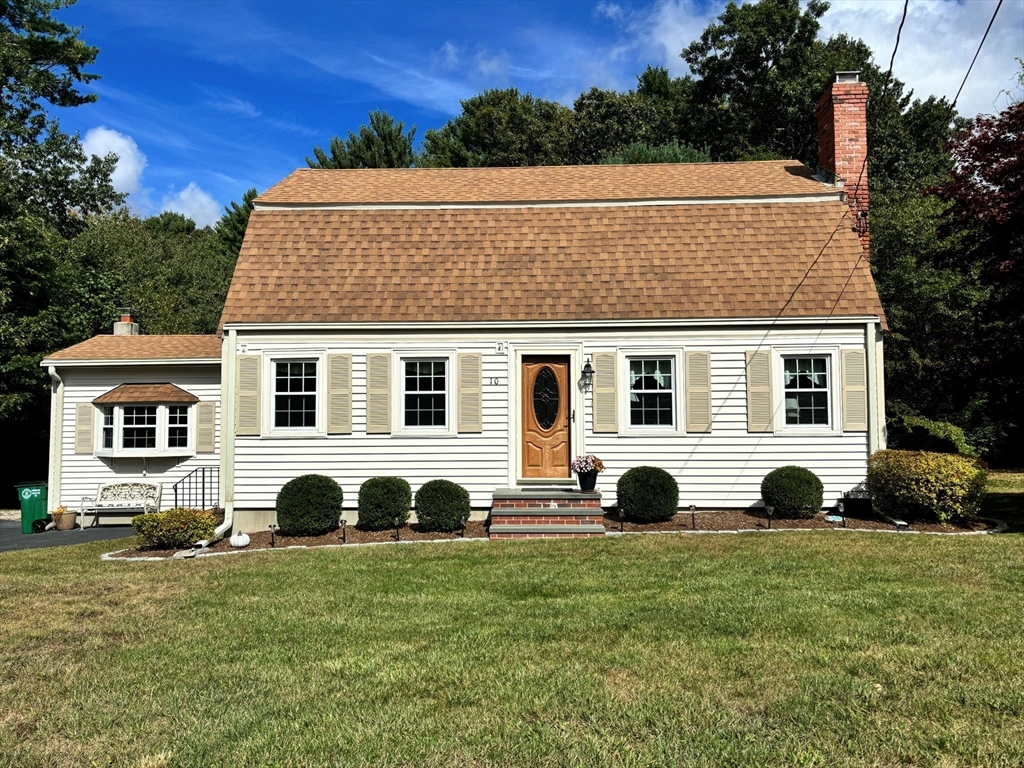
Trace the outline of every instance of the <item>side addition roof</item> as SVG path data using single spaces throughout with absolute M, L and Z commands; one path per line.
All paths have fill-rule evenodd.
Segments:
M 216 335 L 117 335 L 105 334 L 97 336 L 47 356 L 43 364 L 66 362 L 104 362 L 126 360 L 219 361 L 221 356 L 221 338 Z

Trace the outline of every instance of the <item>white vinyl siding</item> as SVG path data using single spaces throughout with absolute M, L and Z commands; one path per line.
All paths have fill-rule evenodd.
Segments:
M 220 393 L 220 365 L 172 366 L 134 366 L 127 362 L 124 366 L 101 368 L 63 368 L 59 370 L 64 383 L 60 503 L 77 510 L 83 496 L 94 496 L 100 483 L 146 479 L 163 484 L 162 505 L 166 509 L 173 505 L 172 485 L 197 467 L 219 467 Z M 93 452 L 103 441 L 102 434 L 95 436 L 96 445 L 91 445 L 88 454 L 76 452 L 76 413 L 89 411 L 95 414 L 96 430 L 102 429 L 104 410 L 91 404 L 93 399 L 123 383 L 150 383 L 154 381 L 171 382 L 200 398 L 201 402 L 191 405 L 188 414 L 190 430 L 196 430 L 195 435 L 189 434 L 190 445 L 196 445 L 196 449 L 209 448 L 207 452 L 194 455 L 98 456 Z M 198 445 L 200 412 L 204 423 L 208 418 L 210 422 L 202 447 Z M 121 441 L 121 433 L 111 424 L 111 436 L 116 443 Z
M 360 483 L 373 476 L 398 475 L 409 481 L 415 491 L 428 480 L 445 477 L 469 489 L 474 508 L 488 508 L 494 489 L 515 484 L 519 395 L 508 383 L 518 381 L 516 353 L 531 355 L 535 348 L 574 349 L 578 363 L 571 371 L 573 406 L 581 423 L 573 426 L 572 454 L 595 453 L 608 467 L 597 479 L 606 504 L 614 503 L 615 484 L 625 469 L 645 463 L 668 470 L 680 484 L 680 504 L 709 508 L 743 508 L 758 502 L 760 481 L 767 472 L 785 464 L 799 464 L 813 470 L 824 482 L 828 501 L 864 481 L 867 439 L 865 432 L 798 435 L 748 432 L 747 413 L 746 352 L 756 349 L 772 350 L 772 345 L 863 349 L 863 326 L 767 330 L 763 328 L 647 333 L 641 330 L 580 332 L 582 339 L 566 344 L 564 333 L 455 333 L 347 336 L 330 332 L 308 334 L 309 346 L 352 356 L 352 435 L 289 439 L 238 437 L 236 452 L 236 508 L 271 509 L 282 484 L 303 473 L 321 473 L 343 485 L 346 509 L 355 508 Z M 607 392 L 626 398 L 623 386 L 616 387 L 616 357 L 630 350 L 646 351 L 652 342 L 685 358 L 685 349 L 707 352 L 712 429 L 704 432 L 673 431 L 654 436 L 594 431 L 594 404 Z M 481 430 L 472 433 L 408 434 L 402 429 L 373 433 L 367 430 L 368 360 L 380 360 L 391 374 L 382 380 L 384 409 L 393 408 L 387 424 L 398 425 L 400 419 L 398 379 L 401 358 L 456 360 L 463 353 L 481 356 Z M 575 385 L 584 359 L 612 375 L 583 393 Z M 250 353 L 275 354 L 275 337 L 252 334 L 244 339 Z M 456 406 L 457 368 L 448 364 L 449 429 Z M 676 397 L 684 401 L 685 366 L 677 365 Z M 688 415 L 683 402 L 674 414 L 681 427 Z M 612 424 L 618 420 L 618 406 L 609 413 Z M 299 346 L 294 337 L 288 340 L 288 350 Z

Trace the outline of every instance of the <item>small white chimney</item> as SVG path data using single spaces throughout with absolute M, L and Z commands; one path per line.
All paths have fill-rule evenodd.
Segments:
M 113 335 L 139 335 L 139 323 L 134 320 L 138 313 L 136 309 L 128 307 L 122 307 L 117 309 L 121 319 L 113 324 Z

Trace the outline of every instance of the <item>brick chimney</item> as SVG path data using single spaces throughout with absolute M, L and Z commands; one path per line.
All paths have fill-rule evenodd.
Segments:
M 821 97 L 816 108 L 819 154 L 818 158 L 819 176 L 823 181 L 844 187 L 854 227 L 858 234 L 866 257 L 870 258 L 870 234 L 868 216 L 869 207 L 867 159 L 867 123 L 866 112 L 868 96 L 868 84 L 859 81 L 859 72 L 836 72 L 836 79 Z
M 138 313 L 136 309 L 128 307 L 118 308 L 120 319 L 113 324 L 113 335 L 139 335 L 139 324 L 135 319 Z

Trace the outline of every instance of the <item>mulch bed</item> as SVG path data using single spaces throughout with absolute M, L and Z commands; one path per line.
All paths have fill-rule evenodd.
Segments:
M 655 523 L 634 523 L 625 521 L 622 526 L 623 532 L 683 531 L 719 531 L 760 530 L 768 528 L 768 519 L 764 514 L 745 510 L 722 510 L 714 511 L 696 512 L 694 516 L 695 527 L 691 522 L 691 515 L 687 512 L 677 514 L 671 520 Z M 948 533 L 963 533 L 985 530 L 996 526 L 992 521 L 976 518 L 971 520 L 943 525 L 937 523 L 919 522 L 909 524 L 909 531 Z M 826 521 L 824 512 L 812 518 L 791 520 L 774 517 L 771 521 L 771 529 L 842 529 L 844 524 Z M 847 515 L 845 528 L 868 530 L 895 530 L 893 524 L 875 517 L 855 517 Z M 607 531 L 620 531 L 619 519 L 612 514 L 605 514 L 605 524 Z
M 668 521 L 653 523 L 623 522 L 622 531 L 628 533 L 657 532 L 761 530 L 768 528 L 768 520 L 764 515 L 748 511 L 724 510 L 695 512 L 695 529 L 691 524 L 691 515 L 687 512 L 678 514 Z M 312 547 L 330 545 L 381 543 L 392 543 L 396 541 L 396 530 L 370 531 L 348 526 L 344 542 L 340 530 L 316 537 L 293 537 L 274 534 L 274 547 L 279 549 L 294 546 Z M 980 531 L 996 527 L 993 521 L 978 518 L 944 526 L 937 523 L 911 523 L 908 530 L 918 532 L 963 533 Z M 813 518 L 806 520 L 789 520 L 773 518 L 770 525 L 774 529 L 841 529 L 843 524 L 826 521 L 824 513 L 820 513 Z M 461 538 L 459 530 L 453 533 L 424 532 L 415 524 L 402 527 L 400 533 L 401 541 L 435 541 Z M 894 530 L 893 524 L 876 518 L 846 517 L 846 527 L 851 529 Z M 177 550 L 151 550 L 132 548 L 112 556 L 120 558 L 147 557 L 170 558 Z M 250 544 L 244 550 L 271 549 L 271 535 L 268 530 L 250 534 Z M 484 521 L 471 521 L 466 525 L 465 538 L 482 539 L 487 538 L 487 527 Z M 230 546 L 228 539 L 223 538 L 205 551 L 210 552 L 240 551 Z M 609 512 L 604 518 L 606 530 L 617 533 L 620 529 L 619 519 Z

